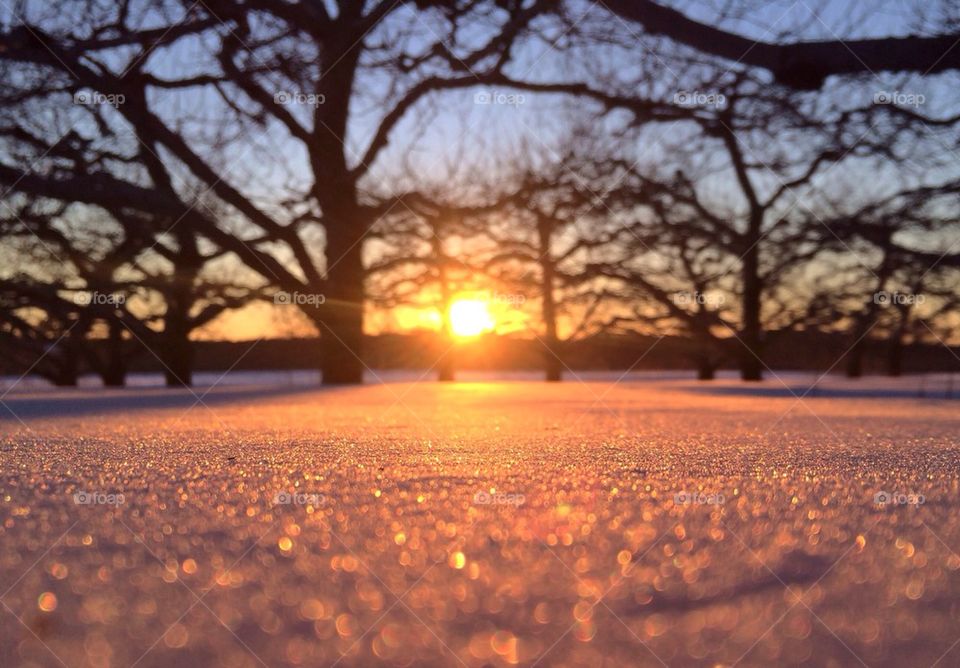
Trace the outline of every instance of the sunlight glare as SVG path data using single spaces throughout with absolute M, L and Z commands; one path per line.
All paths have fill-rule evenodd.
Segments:
M 449 314 L 451 330 L 458 337 L 469 337 L 476 336 L 493 329 L 494 325 L 487 301 L 476 299 L 458 299 L 451 304 Z

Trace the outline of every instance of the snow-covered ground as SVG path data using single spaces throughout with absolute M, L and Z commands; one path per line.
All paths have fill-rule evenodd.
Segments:
M 960 416 L 957 402 L 944 400 L 950 377 L 847 380 L 789 373 L 749 387 L 727 377 L 706 385 L 675 374 L 582 376 L 562 384 L 483 380 L 453 384 L 404 382 L 398 375 L 362 388 L 320 389 L 305 378 L 253 377 L 203 378 L 195 390 L 17 388 L 2 397 L 0 425 L 0 666 L 326 666 L 410 665 L 671 666 L 960 666 Z
M 960 372 L 912 374 L 897 378 L 870 376 L 852 380 L 839 375 L 819 372 L 768 371 L 764 382 L 757 384 L 740 384 L 736 371 L 720 371 L 716 380 L 708 383 L 697 383 L 707 391 L 716 386 L 740 386 L 738 392 L 749 394 L 803 394 L 808 391 L 834 393 L 846 396 L 870 396 L 960 398 Z M 220 386 L 316 387 L 320 382 L 320 371 L 304 370 L 258 371 L 199 372 L 194 375 L 195 388 L 204 389 Z M 568 371 L 564 374 L 567 381 L 650 382 L 684 381 L 694 379 L 692 371 Z M 541 380 L 542 373 L 531 371 L 461 371 L 456 375 L 459 382 L 520 382 Z M 365 374 L 366 384 L 391 383 L 414 383 L 428 381 L 436 377 L 434 372 L 423 370 L 368 370 Z M 53 389 L 49 382 L 39 377 L 0 376 L 0 395 Z M 127 387 L 141 389 L 164 387 L 163 375 L 158 373 L 131 373 L 127 380 Z M 100 389 L 102 383 L 96 375 L 81 377 L 79 385 L 80 389 Z

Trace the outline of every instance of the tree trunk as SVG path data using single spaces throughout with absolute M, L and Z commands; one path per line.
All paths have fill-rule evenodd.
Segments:
M 905 309 L 901 309 L 901 321 L 891 334 L 887 354 L 887 374 L 892 377 L 899 377 L 902 373 L 902 362 L 904 347 L 903 341 L 907 322 L 909 315 Z
M 857 318 L 852 334 L 854 342 L 846 356 L 846 376 L 851 379 L 863 377 L 863 362 L 866 352 L 868 334 L 876 322 L 878 306 L 872 297 L 864 309 Z
M 124 387 L 127 369 L 123 346 L 123 325 L 117 320 L 112 319 L 109 324 L 109 335 L 107 343 L 107 358 L 106 365 L 103 375 L 103 384 L 108 387 Z
M 327 251 L 328 270 L 324 304 L 319 312 L 319 326 L 321 338 L 321 358 L 322 384 L 328 385 L 359 384 L 363 382 L 364 365 L 362 361 L 364 290 L 364 277 L 362 261 L 362 243 L 356 234 L 363 234 L 358 224 L 357 229 L 344 225 L 327 227 L 328 242 Z
M 326 236 L 326 281 L 324 305 L 314 317 L 320 332 L 322 384 L 327 385 L 361 384 L 365 367 L 363 361 L 364 271 L 362 258 L 363 238 L 372 222 L 359 206 L 355 177 L 348 165 L 346 146 L 349 108 L 360 50 L 354 48 L 356 41 L 349 31 L 361 13 L 357 5 L 347 5 L 340 20 L 345 22 L 343 35 L 324 43 L 324 63 L 318 90 L 326 101 L 315 109 L 315 130 L 310 151 L 315 193 L 323 213 L 323 223 Z
M 443 310 L 441 328 L 438 334 L 438 340 L 440 344 L 439 357 L 437 363 L 437 380 L 441 382 L 451 382 L 455 380 L 456 358 L 455 359 L 456 348 L 452 332 L 449 313 L 450 300 L 444 287 Z
M 168 387 L 188 387 L 192 385 L 192 376 L 194 357 L 193 343 L 188 339 L 193 326 L 190 316 L 190 311 L 194 303 L 194 283 L 202 265 L 196 235 L 187 226 L 180 226 L 176 233 L 179 249 L 174 268 L 174 274 L 166 295 L 167 308 L 164 320 L 164 329 L 161 339 L 161 358 L 164 363 L 165 382 Z
M 903 346 L 902 339 L 898 337 L 892 341 L 888 351 L 887 366 L 887 374 L 892 377 L 898 377 L 902 375 L 902 368 Z
M 80 347 L 83 334 L 77 332 L 81 330 L 82 325 L 78 324 L 63 336 L 58 346 L 62 346 L 63 355 L 62 360 L 58 366 L 55 376 L 51 379 L 54 385 L 60 387 L 75 387 L 78 383 L 81 352 Z
M 193 354 L 193 346 L 189 339 L 189 325 L 187 319 L 187 315 L 181 311 L 178 303 L 168 303 L 168 311 L 165 320 L 165 327 L 161 340 L 161 358 L 164 364 L 165 383 L 169 387 L 188 387 L 192 385 Z
M 58 387 L 76 387 L 78 383 L 78 375 L 77 368 L 69 364 L 69 362 L 58 368 L 56 376 L 52 378 L 53 384 Z
M 894 377 L 899 377 L 902 373 L 902 362 L 904 347 L 904 337 L 909 324 L 912 305 L 908 304 L 899 304 L 898 309 L 899 321 L 890 336 L 887 358 L 887 375 Z M 922 284 L 912 287 L 915 294 L 919 292 Z
M 749 171 L 730 119 L 732 108 L 728 108 L 725 113 L 727 118 L 721 134 L 742 191 L 750 205 L 750 217 L 746 232 L 739 238 L 745 248 L 741 273 L 743 285 L 743 295 L 741 299 L 740 349 L 740 378 L 747 381 L 763 380 L 763 352 L 761 348 L 760 301 L 763 286 L 760 276 L 760 242 L 763 237 L 763 219 L 765 210 L 750 179 Z
M 548 382 L 558 382 L 562 381 L 562 374 L 563 370 L 561 361 L 557 357 L 559 350 L 555 347 L 552 355 L 550 355 L 546 362 L 545 375 L 545 380 Z
M 847 355 L 846 364 L 846 377 L 851 378 L 860 378 L 863 374 L 863 361 L 866 351 L 868 335 L 877 321 L 880 306 L 876 296 L 872 296 L 866 303 L 864 309 L 858 314 L 852 334 L 853 343 Z M 875 290 L 875 295 L 882 291 L 887 279 L 889 254 L 885 254 L 878 271 L 878 278 Z
M 746 249 L 742 257 L 742 310 L 740 364 L 741 378 L 745 381 L 761 381 L 763 372 L 762 330 L 760 319 L 762 288 L 762 279 L 760 275 L 760 246 L 765 209 L 759 200 L 749 175 L 747 163 L 739 146 L 738 139 L 731 129 L 728 118 L 723 130 L 722 137 L 727 148 L 740 187 L 750 206 L 748 227 L 741 240 Z M 732 107 L 726 113 L 732 113 Z
M 863 338 L 860 338 L 847 353 L 845 374 L 847 378 L 855 379 L 863 376 L 863 359 L 865 352 L 865 342 Z
M 437 275 L 441 293 L 441 326 L 438 337 L 440 344 L 440 356 L 438 360 L 438 382 L 451 382 L 455 380 L 455 346 L 450 317 L 450 311 L 452 299 L 451 288 L 448 278 L 446 265 L 447 259 L 444 252 L 440 228 L 435 225 L 432 230 L 433 234 L 432 247 L 438 262 L 437 269 Z
M 545 381 L 550 382 L 558 382 L 562 381 L 563 366 L 557 329 L 557 318 L 554 285 L 555 267 L 551 252 L 552 221 L 545 217 L 539 217 L 538 224 L 539 251 L 541 271 L 542 315 L 545 327 Z
M 438 363 L 438 371 L 437 380 L 441 382 L 451 382 L 455 380 L 455 366 L 451 357 L 454 351 L 447 351 Z
M 544 293 L 544 316 L 546 327 L 546 334 L 544 343 L 546 348 L 545 361 L 545 380 L 549 382 L 562 382 L 563 365 L 561 355 L 560 344 L 557 334 L 555 307 L 551 291 Z
M 742 381 L 762 381 L 763 370 L 762 355 L 762 341 L 760 317 L 761 285 L 759 274 L 759 243 L 753 243 L 743 259 L 743 299 L 742 303 L 743 319 L 740 337 L 743 345 L 740 367 Z
M 697 369 L 697 379 L 701 381 L 710 381 L 715 379 L 715 365 L 706 357 L 698 358 Z

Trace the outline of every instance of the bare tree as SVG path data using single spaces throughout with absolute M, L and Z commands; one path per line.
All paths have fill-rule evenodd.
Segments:
M 456 368 L 455 339 L 450 314 L 454 297 L 461 292 L 479 289 L 476 269 L 452 248 L 453 243 L 462 248 L 465 239 L 475 239 L 476 232 L 466 228 L 463 223 L 464 213 L 423 198 L 408 196 L 402 212 L 381 222 L 369 235 L 375 246 L 377 257 L 368 268 L 368 296 L 376 305 L 386 308 L 407 305 L 437 313 L 439 317 L 438 337 L 439 347 L 436 363 L 438 381 L 454 381 Z
M 598 271 L 589 277 L 630 282 L 659 304 L 660 313 L 712 342 L 718 327 L 731 329 L 743 343 L 741 374 L 752 381 L 761 377 L 765 330 L 807 318 L 811 304 L 793 304 L 782 296 L 788 274 L 835 241 L 815 232 L 819 215 L 809 203 L 830 169 L 866 153 L 882 155 L 895 122 L 863 139 L 879 114 L 910 123 L 950 124 L 952 120 L 919 118 L 908 109 L 875 109 L 868 86 L 861 104 L 841 104 L 828 78 L 839 74 L 850 87 L 865 70 L 892 69 L 931 74 L 958 67 L 950 49 L 956 18 L 947 4 L 920 18 L 929 34 L 919 37 L 854 40 L 754 42 L 725 28 L 753 9 L 750 3 L 730 3 L 714 28 L 658 3 L 610 3 L 609 9 L 625 20 L 611 24 L 608 10 L 576 2 L 460 1 L 297 2 L 152 0 L 141 5 L 72 0 L 55 5 L 26 1 L 4 15 L 0 75 L 6 86 L 5 138 L 20 149 L 0 162 L 0 184 L 23 196 L 102 210 L 122 223 L 168 226 L 177 241 L 167 248 L 189 280 L 153 287 L 167 291 L 170 343 L 161 355 L 173 361 L 187 357 L 188 306 L 205 258 L 229 254 L 275 290 L 324 296 L 320 309 L 307 300 L 303 310 L 321 335 L 324 383 L 360 383 L 363 375 L 364 249 L 370 232 L 410 199 L 379 182 L 385 165 L 416 140 L 408 125 L 425 117 L 438 100 L 482 86 L 501 86 L 592 101 L 604 123 L 626 118 L 627 133 L 674 123 L 704 151 L 723 158 L 726 183 L 738 201 L 709 201 L 712 168 L 666 157 L 676 169 L 644 174 L 630 154 L 617 167 L 651 217 L 624 227 L 635 239 L 651 240 L 651 221 L 676 223 L 666 240 L 687 284 L 716 282 L 737 301 L 737 312 L 670 310 L 668 289 L 649 265 Z M 555 251 L 566 217 L 528 200 L 541 221 L 536 242 L 545 322 L 556 321 L 553 283 L 574 283 L 557 272 L 567 250 Z M 524 68 L 524 47 L 539 42 L 561 55 L 540 73 Z M 725 99 L 719 103 L 682 99 L 680 87 Z M 163 68 L 163 58 L 190 58 L 191 68 Z M 171 376 L 186 381 L 187 365 L 176 362 Z M 945 20 L 949 34 L 935 34 L 933 16 Z M 655 44 L 637 50 L 637 28 Z M 718 259 L 727 267 L 714 281 L 710 272 Z M 737 272 L 737 285 L 728 284 L 727 271 Z M 546 347 L 557 348 L 555 330 Z M 686 212 L 678 218 L 666 205 Z
M 665 36 L 702 52 L 730 61 L 769 71 L 779 84 L 801 90 L 814 90 L 820 88 L 829 76 L 871 74 L 882 71 L 915 72 L 925 75 L 960 69 L 960 56 L 953 48 L 960 36 L 955 6 L 947 2 L 914 6 L 918 16 L 925 9 L 934 9 L 928 21 L 928 35 L 865 39 L 845 38 L 775 43 L 749 37 L 721 27 L 725 20 L 738 18 L 741 13 L 758 10 L 763 7 L 744 3 L 726 3 L 724 12 L 715 12 L 712 24 L 692 19 L 664 3 L 650 0 L 606 0 L 603 5 L 617 15 L 641 26 L 646 34 Z
M 850 348 L 846 356 L 846 372 L 849 377 L 862 376 L 867 343 L 879 334 L 888 342 L 887 369 L 892 376 L 901 374 L 904 338 L 913 333 L 915 338 L 932 338 L 942 343 L 935 331 L 954 311 L 958 295 L 956 284 L 951 280 L 960 266 L 960 254 L 956 249 L 957 219 L 956 212 L 960 199 L 957 181 L 950 181 L 937 185 L 905 189 L 867 203 L 837 220 L 833 228 L 852 246 L 862 248 L 857 252 L 859 280 L 846 282 L 846 292 L 841 291 L 838 301 L 850 301 L 855 305 L 848 316 L 853 323 Z M 915 326 L 928 330 L 916 332 Z M 865 258 L 875 258 L 871 264 Z
M 571 341 L 603 331 L 610 301 L 601 279 L 587 270 L 602 248 L 616 241 L 616 233 L 610 233 L 609 208 L 605 201 L 610 195 L 596 179 L 583 175 L 592 168 L 596 139 L 573 128 L 557 147 L 521 145 L 512 162 L 513 176 L 504 176 L 510 187 L 493 214 L 481 218 L 477 223 L 484 236 L 493 242 L 493 250 L 481 256 L 483 266 L 497 290 L 506 292 L 494 296 L 518 308 L 530 295 L 539 307 L 540 328 L 532 329 L 541 350 L 546 381 L 560 381 L 567 366 L 565 349 Z
M 46 15 L 34 20 L 24 15 L 6 35 L 5 62 L 34 65 L 51 74 L 64 94 L 90 90 L 94 96 L 123 96 L 116 112 L 146 150 L 141 157 L 149 175 L 150 186 L 126 182 L 118 175 L 99 174 L 95 189 L 72 177 L 61 179 L 31 175 L 10 165 L 0 169 L 0 179 L 27 192 L 103 204 L 104 194 L 167 213 L 234 255 L 283 290 L 325 294 L 324 307 L 304 310 L 320 330 L 324 348 L 321 364 L 325 383 L 353 383 L 362 380 L 363 240 L 383 210 L 364 198 L 362 183 L 390 142 L 394 130 L 420 101 L 436 90 L 472 86 L 483 76 L 500 71 L 509 59 L 511 45 L 546 8 L 547 3 L 347 2 L 326 4 L 222 1 L 207 3 L 154 2 L 151 18 L 164 17 L 169 25 L 141 30 L 125 4 L 111 12 L 79 0 L 61 9 L 61 15 L 76 15 L 77 23 L 66 25 Z M 237 142 L 248 141 L 248 132 L 268 130 L 280 133 L 279 142 L 304 154 L 297 180 L 271 209 L 262 205 L 248 187 L 234 186 L 223 155 L 229 145 L 187 131 L 157 101 L 200 94 L 216 95 L 232 128 L 216 135 Z M 236 213 L 253 235 L 235 235 L 185 200 L 173 185 L 176 172 L 185 172 Z M 199 53 L 194 72 L 172 80 L 161 74 L 152 55 L 176 51 L 186 38 L 199 35 L 216 44 L 212 53 Z M 369 82 L 389 78 L 379 97 L 384 111 L 366 133 L 366 146 L 350 147 L 350 111 L 358 100 L 377 95 Z M 490 22 L 498 28 L 478 42 L 457 29 L 467 22 Z M 325 263 L 309 245 L 307 229 L 323 226 Z M 268 245 L 283 247 L 284 262 L 266 249 Z

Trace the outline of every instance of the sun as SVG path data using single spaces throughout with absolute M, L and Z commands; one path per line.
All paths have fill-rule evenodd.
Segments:
M 458 299 L 452 303 L 449 310 L 450 326 L 454 336 L 467 337 L 477 336 L 494 328 L 494 322 L 489 310 L 488 302 L 478 299 Z

